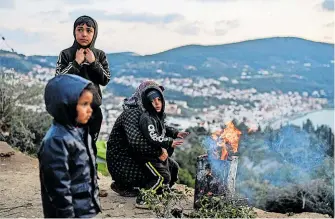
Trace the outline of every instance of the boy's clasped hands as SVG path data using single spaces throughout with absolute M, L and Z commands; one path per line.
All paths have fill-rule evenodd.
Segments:
M 76 62 L 80 65 L 81 64 L 86 60 L 89 63 L 93 63 L 95 60 L 95 56 L 93 52 L 89 48 L 83 49 L 85 48 L 81 48 L 77 50 L 76 55 L 76 59 L 75 57 Z

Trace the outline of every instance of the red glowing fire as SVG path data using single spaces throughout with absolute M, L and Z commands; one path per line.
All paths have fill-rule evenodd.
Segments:
M 226 128 L 222 130 L 215 131 L 211 136 L 214 141 L 215 141 L 217 146 L 213 151 L 213 155 L 218 159 L 223 160 L 227 160 L 229 154 L 228 149 L 236 153 L 238 150 L 240 136 L 241 136 L 242 132 L 235 127 L 233 123 L 231 121 L 226 124 Z M 220 147 L 221 149 L 221 155 L 220 152 Z

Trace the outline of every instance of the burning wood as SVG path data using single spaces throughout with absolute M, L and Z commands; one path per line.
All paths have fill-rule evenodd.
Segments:
M 234 196 L 235 190 L 236 175 L 238 162 L 238 156 L 232 156 L 231 160 L 223 160 L 211 159 L 210 161 L 208 155 L 202 155 L 197 158 L 197 169 L 195 189 L 194 202 L 194 206 L 197 207 L 197 204 L 201 197 L 205 195 L 210 196 L 217 196 L 226 197 L 227 199 L 231 199 Z
M 238 160 L 238 156 L 234 156 L 232 155 L 238 151 L 240 137 L 242 133 L 234 126 L 233 122 L 228 122 L 223 130 L 216 131 L 211 135 L 211 139 L 208 154 L 197 157 L 197 169 L 194 202 L 194 207 L 197 207 L 197 203 L 203 195 L 216 196 L 223 196 L 229 198 L 233 198 L 235 191 L 235 185 Z
M 241 131 L 237 129 L 234 125 L 232 121 L 231 121 L 226 124 L 226 128 L 223 128 L 225 129 L 214 132 L 211 136 L 212 138 L 215 142 L 216 143 L 212 149 L 212 155 L 218 159 L 223 160 L 227 160 L 228 158 L 229 152 L 231 153 L 235 153 L 238 151 L 239 141 L 241 135 Z

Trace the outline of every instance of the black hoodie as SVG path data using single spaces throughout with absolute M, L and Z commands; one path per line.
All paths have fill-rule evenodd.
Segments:
M 88 132 L 88 128 L 84 126 L 79 128 L 76 124 L 75 119 L 77 115 L 76 110 L 76 106 L 79 98 L 82 92 L 91 82 L 78 76 L 72 75 L 61 75 L 55 77 L 49 81 L 45 89 L 45 95 L 44 95 L 47 112 L 53 116 L 54 121 L 44 138 L 38 153 L 43 211 L 46 218 L 81 217 L 94 217 L 101 209 L 98 195 L 99 191 L 97 180 L 96 164 L 94 152 L 91 142 L 91 138 Z
M 151 88 L 142 93 L 142 103 L 145 111 L 140 118 L 139 125 L 141 130 L 143 134 L 151 145 L 158 147 L 167 149 L 169 156 L 171 156 L 174 150 L 172 147 L 173 138 L 174 140 L 177 136 L 178 132 L 179 131 L 171 127 L 166 126 L 164 121 L 166 116 L 164 112 L 165 108 L 165 100 L 163 94 L 160 89 Z M 151 102 L 147 97 L 147 95 L 152 89 L 158 91 L 161 97 L 162 105 L 161 112 L 158 113 L 154 108 Z
M 101 99 L 101 91 L 99 85 L 106 86 L 110 80 L 110 74 L 108 62 L 105 53 L 101 50 L 94 48 L 94 45 L 97 37 L 98 31 L 98 25 L 96 21 L 92 18 L 88 16 L 80 16 L 74 23 L 74 27 L 73 34 L 75 38 L 75 30 L 76 26 L 75 25 L 77 20 L 83 18 L 91 19 L 94 24 L 94 35 L 91 43 L 88 47 L 91 49 L 95 56 L 96 61 L 90 64 L 84 62 L 80 65 L 75 61 L 76 55 L 76 51 L 82 47 L 75 39 L 73 45 L 69 48 L 62 50 L 58 58 L 56 68 L 56 75 L 71 74 L 78 75 L 93 82 L 97 89 Z

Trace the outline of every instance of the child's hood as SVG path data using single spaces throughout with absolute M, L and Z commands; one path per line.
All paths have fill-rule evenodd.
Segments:
M 162 112 L 164 112 L 165 106 L 165 99 L 163 94 L 164 88 L 164 87 L 158 84 L 154 81 L 150 80 L 146 81 L 145 81 L 140 84 L 133 95 L 129 98 L 125 99 L 124 102 L 123 106 L 124 108 L 139 107 L 142 111 L 146 111 L 145 106 L 144 108 L 143 100 L 146 95 L 150 90 L 154 89 L 158 91 L 161 95 L 162 99 Z
M 98 32 L 98 24 L 92 17 L 85 15 L 78 17 L 75 21 L 73 27 L 73 31 L 74 39 L 73 48 L 74 46 L 77 50 L 78 49 L 83 47 L 76 41 L 75 36 L 75 29 L 76 29 L 75 25 L 76 21 L 80 19 L 85 18 L 92 20 L 95 26 L 94 29 L 94 33 L 92 41 L 90 45 L 89 46 L 90 49 L 93 49 L 95 45 L 95 42 L 97 38 Z
M 91 82 L 79 76 L 75 75 L 65 74 L 67 75 L 60 75 L 53 78 L 47 83 L 45 90 L 44 97 L 46 109 L 49 114 L 58 122 L 64 125 L 70 125 L 70 126 L 75 124 L 75 120 L 77 116 L 76 107 L 77 103 L 82 92 Z
M 149 88 L 145 90 L 142 94 L 142 103 L 145 110 L 151 114 L 155 115 L 159 115 L 160 117 L 164 115 L 165 107 L 165 99 L 162 92 L 161 92 L 159 88 L 155 87 L 151 88 Z M 160 98 L 162 102 L 162 107 L 161 112 L 157 113 L 157 112 L 152 104 L 152 100 L 149 99 L 147 95 L 153 91 L 157 91 Z

